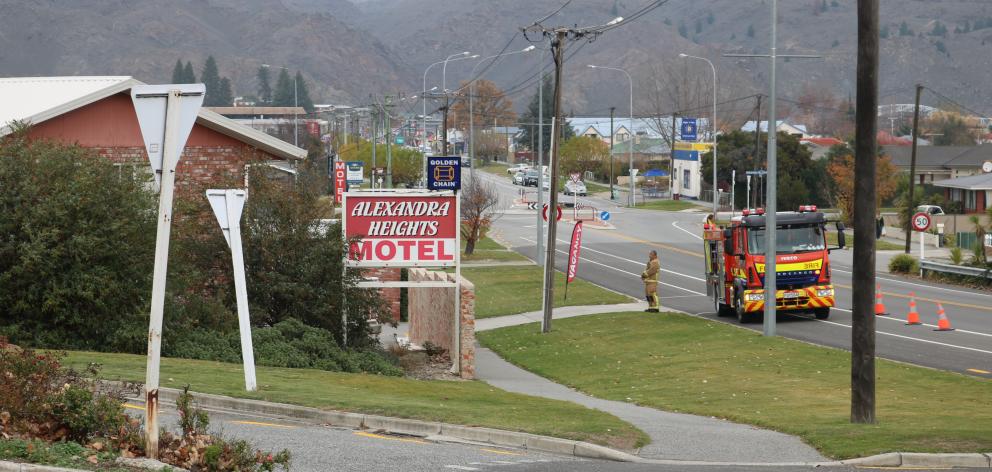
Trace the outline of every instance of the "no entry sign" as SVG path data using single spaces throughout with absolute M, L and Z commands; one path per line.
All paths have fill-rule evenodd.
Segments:
M 405 194 L 375 194 L 368 192 L 349 192 L 344 195 L 342 218 L 345 236 L 350 239 L 357 237 L 358 241 L 351 244 L 347 261 L 349 266 L 368 267 L 443 267 L 454 266 L 456 261 L 458 220 L 456 196 L 449 194 L 427 193 Z

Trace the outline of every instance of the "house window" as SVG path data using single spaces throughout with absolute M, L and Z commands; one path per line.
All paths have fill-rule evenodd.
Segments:
M 965 193 L 965 199 L 964 206 L 966 210 L 976 210 L 977 206 L 976 199 L 976 191 L 966 190 Z
M 691 188 L 690 183 L 690 170 L 688 169 L 684 169 L 683 172 L 683 189 L 688 190 Z

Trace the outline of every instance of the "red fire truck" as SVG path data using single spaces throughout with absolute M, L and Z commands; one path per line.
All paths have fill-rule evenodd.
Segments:
M 828 248 L 826 244 L 827 219 L 812 205 L 803 205 L 795 212 L 777 212 L 776 217 L 777 232 L 776 253 L 776 310 L 781 311 L 812 312 L 818 320 L 828 318 L 835 299 L 829 264 L 829 252 L 845 246 L 844 225 L 836 221 L 838 247 Z M 741 216 L 733 217 L 728 228 L 704 228 L 707 295 L 713 297 L 715 309 L 720 316 L 736 316 L 742 324 L 759 319 L 764 308 L 765 242 L 765 216 L 762 208 L 754 210 L 744 210 Z

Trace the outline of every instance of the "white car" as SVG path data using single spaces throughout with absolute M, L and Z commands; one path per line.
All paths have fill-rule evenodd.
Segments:
M 511 166 L 507 169 L 507 173 L 512 175 L 518 172 L 526 171 L 531 169 L 531 166 L 527 164 L 518 164 Z
M 526 173 L 522 171 L 515 173 L 511 182 L 515 185 L 524 185 L 524 181 Z
M 941 207 L 936 205 L 920 205 L 916 208 L 917 212 L 921 212 L 925 213 L 929 215 L 943 215 L 945 214 Z
M 564 195 L 568 195 L 587 196 L 587 189 L 583 181 L 574 182 L 570 180 L 565 183 L 563 191 Z

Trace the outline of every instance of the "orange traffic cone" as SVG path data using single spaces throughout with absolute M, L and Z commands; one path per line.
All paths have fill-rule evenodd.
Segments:
M 948 318 L 947 317 L 941 304 L 937 303 L 938 308 L 937 312 L 938 316 L 938 327 L 933 331 L 952 331 L 955 329 L 952 328 Z
M 875 315 L 880 316 L 884 316 L 890 314 L 886 312 L 885 307 L 883 301 L 883 294 L 882 296 L 880 285 L 877 285 L 876 290 L 876 294 Z
M 915 299 L 915 292 L 910 292 L 909 311 L 907 318 L 906 325 L 921 325 L 919 314 L 917 310 Z

